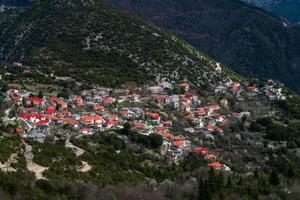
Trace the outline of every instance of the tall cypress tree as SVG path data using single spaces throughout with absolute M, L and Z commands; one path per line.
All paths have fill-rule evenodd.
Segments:
M 41 90 L 40 90 L 38 94 L 38 96 L 39 98 L 43 98 L 43 94 Z
M 204 183 L 203 179 L 199 179 L 198 182 L 198 200 L 202 200 L 203 198 L 203 194 L 204 190 L 203 192 L 204 187 Z
M 280 180 L 278 174 L 275 170 L 273 170 L 270 175 L 269 179 L 269 183 L 272 185 L 276 186 L 280 184 Z
M 226 185 L 229 189 L 232 185 L 232 183 L 231 176 L 229 176 L 227 180 L 227 183 Z
M 209 180 L 200 179 L 198 182 L 198 200 L 211 200 L 212 198 L 212 196 L 209 182 L 207 181 Z
M 216 187 L 216 183 L 217 185 L 216 181 L 216 177 L 215 170 L 212 168 L 211 168 L 208 175 L 208 179 L 209 189 L 212 191 L 210 192 L 215 192 L 217 188 Z

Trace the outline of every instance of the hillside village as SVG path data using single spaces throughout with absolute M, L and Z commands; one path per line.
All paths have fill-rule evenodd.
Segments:
M 6 93 L 6 101 L 12 105 L 6 112 L 4 119 L 8 123 L 14 121 L 17 125 L 15 131 L 20 137 L 27 138 L 43 143 L 48 135 L 52 135 L 58 127 L 71 130 L 68 135 L 62 135 L 68 139 L 72 136 L 79 137 L 86 135 L 99 134 L 106 131 L 124 129 L 125 124 L 129 124 L 132 128 L 140 134 L 147 136 L 154 134 L 160 135 L 163 139 L 162 145 L 160 149 L 161 155 L 165 157 L 166 161 L 177 164 L 183 161 L 190 151 L 200 154 L 209 161 L 209 166 L 219 170 L 232 171 L 229 167 L 218 158 L 223 156 L 214 152 L 214 148 L 209 146 L 200 146 L 194 143 L 187 133 L 198 134 L 209 140 L 227 135 L 225 127 L 245 117 L 251 117 L 252 113 L 248 110 L 234 111 L 229 109 L 229 101 L 226 96 L 237 98 L 258 96 L 268 101 L 277 100 L 285 100 L 286 97 L 282 94 L 282 89 L 276 85 L 272 80 L 262 87 L 251 85 L 246 85 L 226 79 L 222 84 L 212 87 L 214 95 L 225 95 L 219 102 L 211 103 L 202 102 L 203 97 L 197 94 L 190 83 L 184 82 L 173 84 L 164 82 L 153 86 L 146 85 L 132 89 L 118 89 L 106 88 L 95 85 L 90 89 L 84 89 L 73 94 L 62 96 L 45 96 L 40 92 L 36 94 L 26 90 L 13 88 L 8 89 Z M 183 126 L 174 124 L 174 112 L 186 122 Z
M 171 26 L 159 26 L 115 8 L 103 0 L 54 0 L 32 1 L 31 7 L 0 6 L 0 199 L 25 200 L 242 200 L 298 200 L 300 195 L 300 98 L 297 94 L 296 71 L 288 66 L 297 62 L 291 58 L 297 57 L 297 26 L 287 27 L 274 17 L 234 0 L 152 1 L 148 0 L 132 3 L 150 15 L 155 14 L 155 22 L 161 19 Z M 288 52 L 281 52 L 281 42 Z M 192 34 L 189 40 L 182 33 Z M 11 4 L 11 0 L 5 0 L 4 5 Z M 14 3 L 21 3 L 25 0 L 14 0 Z M 161 10 L 157 16 L 156 8 Z

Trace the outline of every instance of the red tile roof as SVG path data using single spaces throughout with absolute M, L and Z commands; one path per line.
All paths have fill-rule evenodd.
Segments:
M 221 163 L 217 162 L 212 162 L 214 163 L 209 164 L 210 167 L 219 168 L 223 166 Z
M 203 154 L 207 154 L 208 150 L 206 148 L 200 147 L 198 149 L 197 147 L 194 151 L 194 152 Z

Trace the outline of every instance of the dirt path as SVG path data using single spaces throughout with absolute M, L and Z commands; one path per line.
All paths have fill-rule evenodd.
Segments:
M 16 170 L 15 168 L 11 167 L 12 162 L 13 163 L 16 163 L 17 162 L 16 157 L 17 159 L 17 154 L 15 153 L 13 153 L 7 161 L 8 162 L 3 163 L 5 164 L 0 163 L 0 170 L 3 172 L 15 172 Z
M 83 161 L 81 161 L 83 166 L 82 167 L 82 168 L 77 171 L 83 172 L 87 172 L 91 170 L 92 168 L 87 162 Z
M 26 143 L 25 144 L 26 149 L 24 154 L 27 164 L 27 169 L 32 172 L 35 173 L 36 178 L 39 179 L 46 179 L 42 174 L 42 173 L 49 168 L 45 167 L 44 167 L 37 164 L 33 162 L 34 154 L 33 156 L 32 150 L 32 146 Z
M 77 146 L 76 146 L 69 141 L 69 139 L 67 139 L 65 143 L 65 147 L 67 148 L 71 148 L 76 155 L 77 156 L 78 156 L 82 155 L 85 151 L 85 150 Z

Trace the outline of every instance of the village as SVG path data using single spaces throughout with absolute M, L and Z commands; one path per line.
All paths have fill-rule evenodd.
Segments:
M 211 138 L 224 135 L 224 127 L 244 117 L 250 117 L 252 113 L 247 110 L 239 112 L 230 111 L 228 99 L 222 98 L 219 102 L 209 103 L 203 103 L 202 98 L 194 92 L 190 83 L 186 82 L 176 83 L 177 84 L 166 83 L 162 83 L 152 86 L 144 86 L 134 90 L 105 88 L 98 86 L 93 86 L 92 89 L 84 89 L 75 94 L 64 96 L 44 96 L 41 92 L 37 93 L 33 93 L 29 91 L 10 88 L 6 93 L 6 101 L 12 103 L 12 107 L 6 111 L 5 121 L 14 121 L 18 125 L 14 132 L 24 138 L 30 138 L 35 141 L 44 142 L 47 135 L 53 134 L 52 129 L 62 127 L 72 130 L 73 136 L 80 137 L 84 135 L 100 134 L 105 131 L 123 129 L 125 123 L 129 123 L 134 130 L 143 135 L 158 134 L 162 136 L 163 142 L 161 149 L 162 156 L 174 163 L 180 163 L 190 151 L 202 155 L 208 161 L 209 166 L 218 170 L 231 171 L 231 168 L 220 162 L 219 155 L 214 153 L 214 150 L 207 147 L 198 146 L 194 144 L 186 133 L 197 133 L 207 138 Z M 274 82 L 270 81 L 264 87 L 260 87 L 250 85 L 244 86 L 241 83 L 227 80 L 225 82 L 213 88 L 213 94 L 227 94 L 235 97 L 248 96 L 261 96 L 269 101 L 278 100 L 285 100 L 286 98 L 282 93 L 282 89 L 274 86 Z M 176 126 L 174 123 L 174 116 L 166 113 L 175 112 L 187 122 L 188 126 Z M 173 93 L 175 87 L 179 92 Z M 224 113 L 224 109 L 229 111 Z

